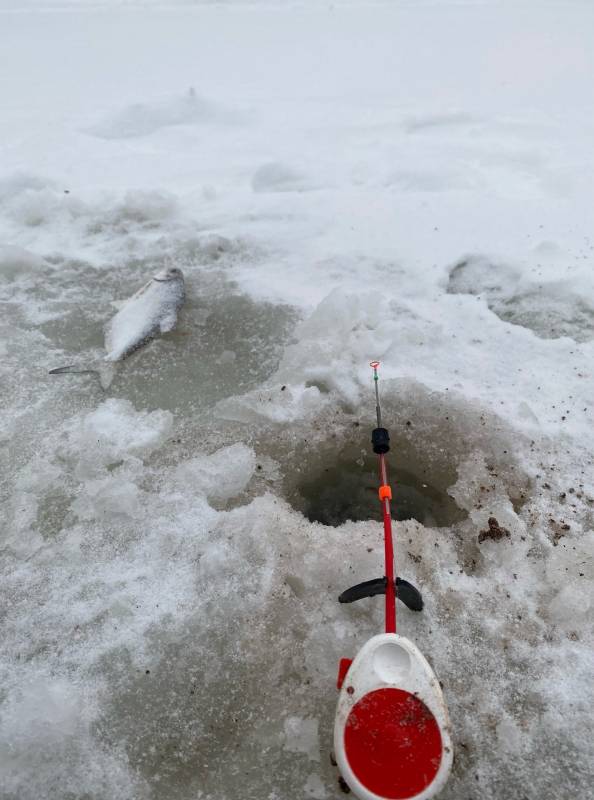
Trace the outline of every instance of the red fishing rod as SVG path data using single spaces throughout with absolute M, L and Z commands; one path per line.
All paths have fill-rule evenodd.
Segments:
M 378 384 L 379 380 L 377 372 L 380 362 L 374 360 L 370 365 L 373 369 L 376 404 L 377 427 L 372 434 L 372 442 L 374 450 L 379 456 L 379 473 L 380 479 L 379 496 L 383 511 L 386 589 L 385 600 L 385 633 L 396 633 L 396 597 L 394 581 L 394 562 L 391 508 L 392 491 L 388 481 L 387 468 L 385 455 L 389 450 L 389 432 L 382 426 L 381 411 Z
M 337 763 L 342 779 L 360 800 L 426 800 L 433 797 L 443 788 L 450 772 L 453 754 L 448 713 L 439 682 L 428 662 L 413 642 L 396 633 L 396 598 L 413 611 L 422 611 L 423 597 L 414 585 L 394 575 L 394 553 L 391 510 L 392 491 L 388 481 L 386 456 L 390 449 L 389 431 L 382 426 L 378 381 L 379 362 L 372 361 L 375 392 L 377 426 L 372 432 L 371 442 L 378 459 L 380 484 L 378 492 L 383 514 L 385 565 L 385 576 L 357 584 L 339 595 L 339 603 L 349 603 L 380 594 L 385 594 L 385 633 L 375 636 L 366 643 L 354 659 L 340 659 L 337 686 L 340 691 L 334 730 L 334 744 Z

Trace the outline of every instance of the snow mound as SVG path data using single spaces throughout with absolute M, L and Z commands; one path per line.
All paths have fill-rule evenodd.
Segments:
M 122 139 L 142 137 L 172 126 L 227 122 L 236 120 L 237 116 L 215 103 L 196 94 L 195 89 L 190 89 L 186 95 L 173 97 L 151 103 L 139 103 L 128 106 L 93 126 L 88 128 L 86 132 L 103 139 Z
M 0 180 L 0 206 L 10 202 L 15 195 L 28 190 L 40 190 L 45 188 L 48 182 L 41 177 L 33 175 L 21 171 L 17 171 L 13 173 L 3 176 Z
M 146 191 L 139 190 L 132 192 L 127 192 L 121 202 L 114 204 L 113 208 L 106 209 L 104 213 L 97 214 L 97 219 L 90 222 L 89 233 L 99 233 L 105 229 L 122 230 L 127 233 L 130 226 L 135 225 L 149 227 L 157 227 L 162 223 L 167 223 L 176 217 L 179 212 L 179 204 L 177 198 L 170 193 L 162 191 Z
M 147 190 L 139 189 L 128 191 L 118 196 L 108 193 L 90 198 L 85 194 L 62 188 L 53 181 L 17 174 L 0 183 L 0 208 L 17 233 L 27 230 L 27 236 L 37 250 L 47 247 L 47 235 L 54 234 L 67 252 L 78 249 L 80 254 L 91 251 L 92 257 L 97 261 L 97 247 L 103 246 L 110 255 L 119 250 L 123 239 L 127 239 L 125 251 L 127 258 L 131 256 L 130 237 L 134 237 L 137 247 L 142 247 L 143 241 L 147 242 L 150 252 L 155 252 L 155 239 L 164 233 L 188 226 L 187 231 L 195 237 L 195 224 L 189 225 L 180 210 L 177 198 L 169 192 L 156 189 Z M 60 260 L 54 244 L 48 260 L 52 263 Z M 1 259 L 8 264 L 9 271 L 14 272 L 10 265 L 10 252 Z
M 40 181 L 35 183 L 24 182 L 15 187 L 15 191 L 5 196 L 4 203 L 6 213 L 15 223 L 28 228 L 39 228 L 48 224 L 63 225 L 69 225 L 89 213 L 89 209 L 86 203 L 80 198 L 60 190 L 52 181 Z
M 303 191 L 309 188 L 312 188 L 305 176 L 300 173 L 289 166 L 280 162 L 268 162 L 259 167 L 253 175 L 251 184 L 253 191 L 257 193 L 274 192 L 284 192 Z

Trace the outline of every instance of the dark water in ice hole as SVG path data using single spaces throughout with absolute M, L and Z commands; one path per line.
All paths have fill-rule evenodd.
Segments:
M 378 478 L 376 457 L 370 454 L 363 458 L 355 459 L 342 458 L 336 465 L 324 467 L 316 475 L 305 480 L 289 497 L 291 503 L 303 513 L 308 520 L 336 527 L 347 521 L 382 520 L 382 512 L 378 497 Z M 413 519 L 427 526 L 448 526 L 464 518 L 465 514 L 446 492 L 431 485 L 425 477 L 403 468 L 391 467 L 389 471 L 389 481 L 392 487 L 392 518 L 398 521 Z

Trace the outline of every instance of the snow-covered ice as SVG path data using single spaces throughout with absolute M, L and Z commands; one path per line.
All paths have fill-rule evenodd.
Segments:
M 396 524 L 397 572 L 422 587 L 427 607 L 421 616 L 400 608 L 398 629 L 421 647 L 442 680 L 451 716 L 457 758 L 443 800 L 587 798 L 594 783 L 592 583 L 593 538 L 594 176 L 594 4 L 577 0 L 372 2 L 118 2 L 114 0 L 0 0 L 0 381 L 1 604 L 0 609 L 0 797 L 4 800 L 153 800 L 279 800 L 342 797 L 330 759 L 337 665 L 383 625 L 381 602 L 338 606 L 340 591 L 381 571 L 382 531 L 376 516 L 369 437 L 375 413 L 368 361 L 380 358 L 384 415 L 394 440 L 390 461 L 404 518 Z M 162 268 L 183 269 L 187 296 L 175 334 L 157 338 L 132 358 L 106 393 L 90 375 L 47 376 L 51 367 L 94 360 L 103 350 L 103 329 L 115 308 Z

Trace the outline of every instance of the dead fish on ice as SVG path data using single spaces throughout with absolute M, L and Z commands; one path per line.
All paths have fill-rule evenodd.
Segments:
M 159 272 L 137 292 L 125 302 L 115 315 L 105 326 L 105 347 L 107 354 L 104 358 L 86 367 L 72 365 L 51 370 L 49 374 L 80 373 L 97 373 L 103 389 L 107 389 L 114 378 L 117 363 L 125 359 L 158 334 L 172 331 L 176 327 L 178 313 L 185 299 L 185 289 L 183 273 L 179 268 L 166 268 Z

